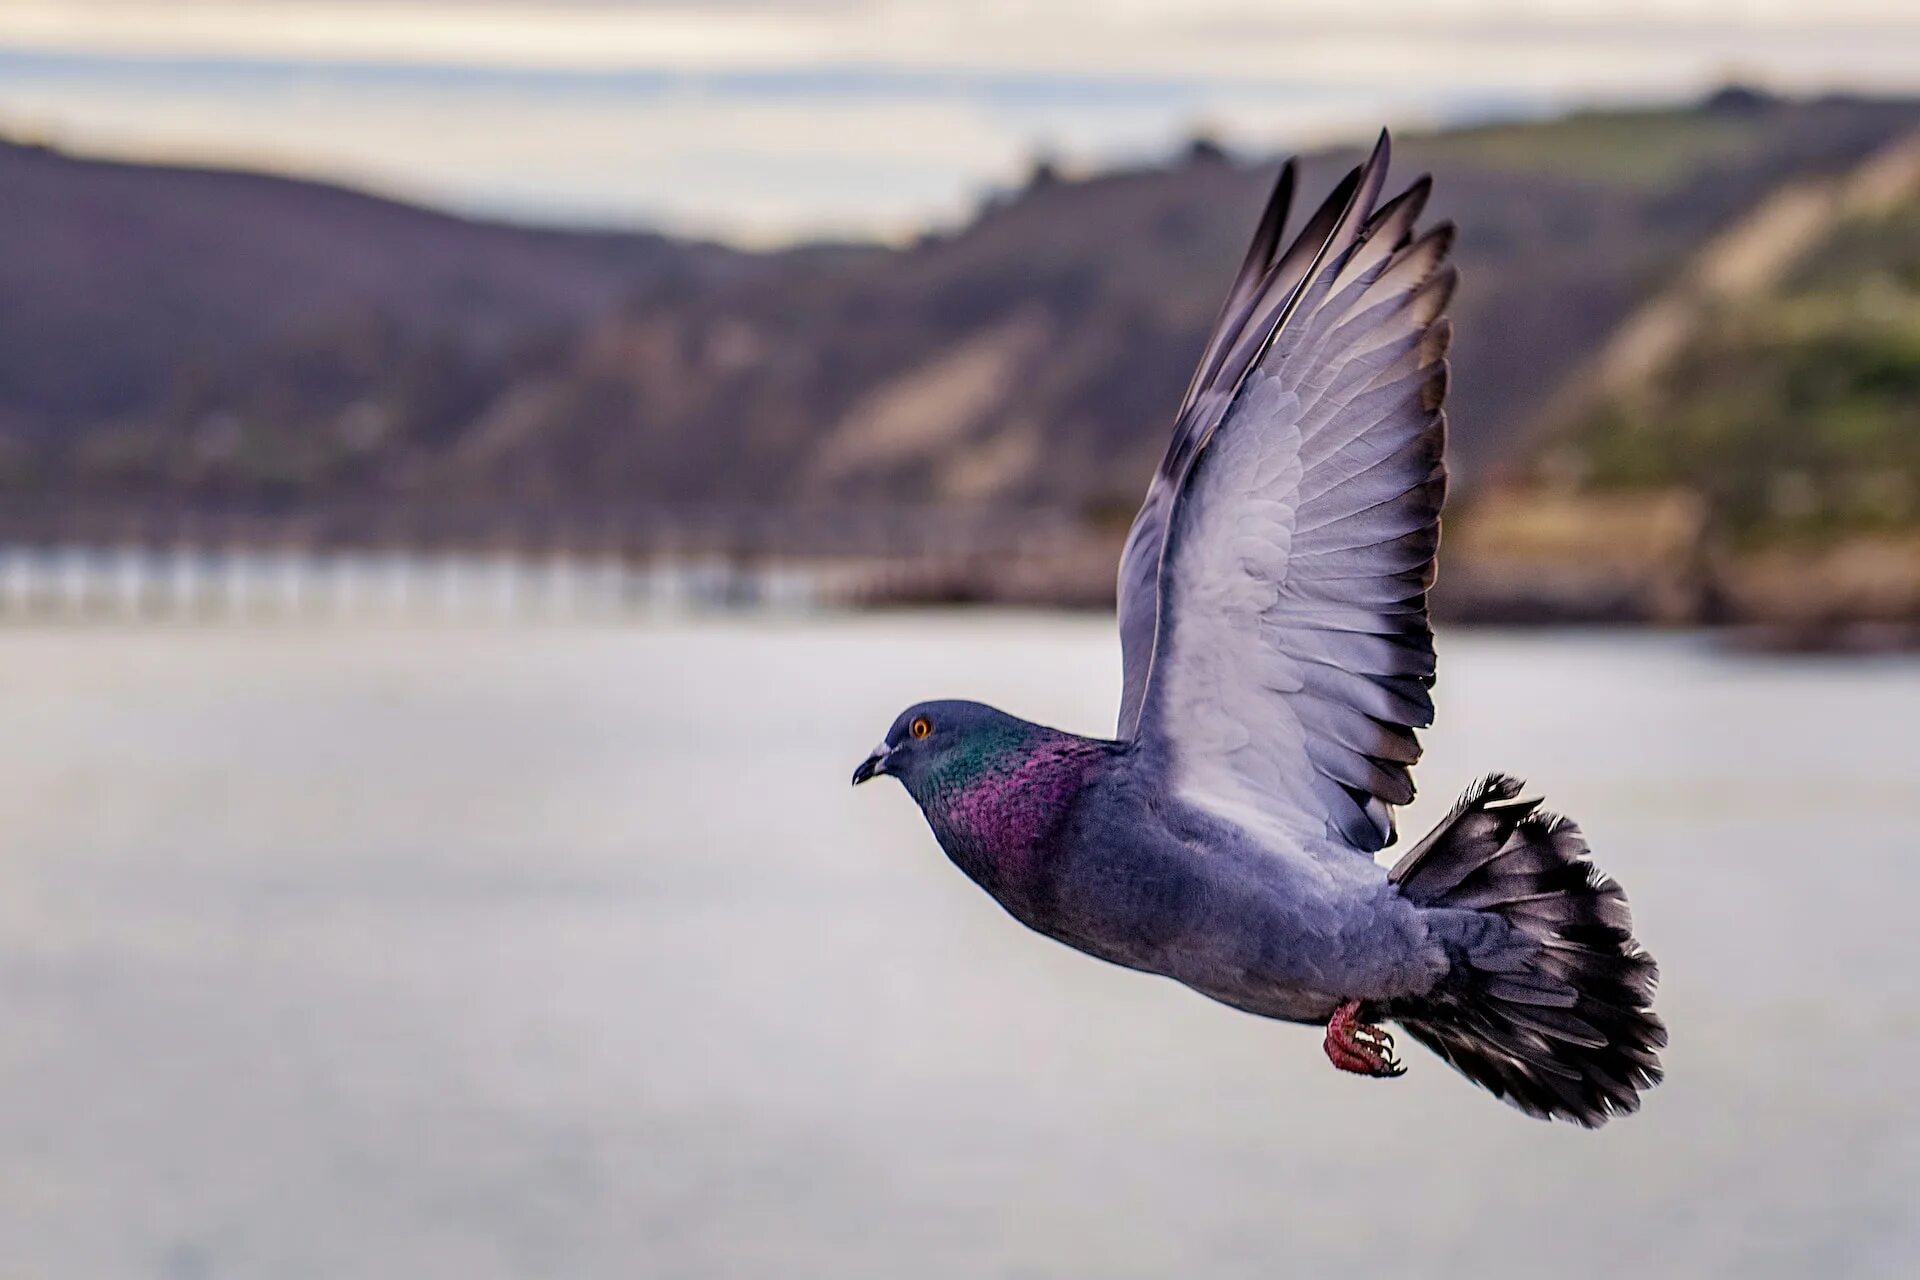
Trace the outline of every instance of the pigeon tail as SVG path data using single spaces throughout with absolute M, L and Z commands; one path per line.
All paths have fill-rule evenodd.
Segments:
M 1520 799 L 1521 782 L 1495 773 L 1470 789 L 1448 817 L 1391 869 L 1390 878 L 1409 900 L 1429 908 L 1455 962 L 1449 975 L 1423 996 L 1392 1001 L 1386 1013 L 1460 1072 L 1531 1116 L 1568 1119 L 1590 1128 L 1638 1108 L 1641 1093 L 1662 1080 L 1658 1052 L 1668 1041 L 1664 1025 L 1650 1009 L 1659 971 L 1633 938 L 1625 892 L 1589 862 L 1586 842 L 1573 822 L 1541 810 L 1539 799 Z

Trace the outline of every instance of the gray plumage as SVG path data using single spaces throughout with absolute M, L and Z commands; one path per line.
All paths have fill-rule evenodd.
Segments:
M 1591 867 L 1577 829 L 1521 799 L 1512 780 L 1492 776 L 1389 872 L 1370 856 L 1394 840 L 1392 807 L 1411 800 L 1418 729 L 1431 723 L 1435 658 L 1427 612 L 1446 477 L 1443 459 L 1450 227 L 1417 234 L 1428 181 L 1381 205 L 1389 150 L 1386 137 L 1283 249 L 1293 170 L 1284 170 L 1208 342 L 1120 562 L 1119 607 L 1125 676 L 1116 738 L 1090 739 L 1042 727 L 971 702 L 926 702 L 904 712 L 854 777 L 899 776 L 954 862 L 1028 926 L 1104 960 L 1168 977 L 1250 1014 L 1329 1026 L 1327 1053 L 1343 1069 L 1392 1076 L 1391 1039 L 1358 1016 L 1393 1020 L 1469 1077 L 1528 1112 L 1595 1125 L 1634 1107 L 1657 1079 L 1664 1029 L 1649 1008 L 1657 971 L 1632 938 L 1623 893 Z

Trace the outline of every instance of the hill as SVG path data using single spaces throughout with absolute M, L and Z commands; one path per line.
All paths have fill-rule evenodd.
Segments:
M 1688 562 L 1696 589 L 1679 603 L 1696 619 L 1721 615 L 1817 628 L 1836 620 L 1920 620 L 1920 135 L 1841 180 L 1786 189 L 1702 257 L 1692 276 L 1648 308 L 1602 361 L 1582 406 L 1552 434 L 1524 475 L 1490 501 L 1508 511 L 1622 508 L 1692 511 L 1666 556 Z
M 1236 165 L 1203 148 L 1173 167 L 1064 180 L 1046 171 L 956 234 L 830 272 L 798 270 L 736 282 L 697 299 L 629 307 L 585 341 L 568 368 L 540 384 L 451 455 L 439 483 L 538 504 L 586 494 L 666 500 L 685 494 L 755 503 L 844 500 L 1020 505 L 1129 513 L 1272 174 L 1271 163 Z M 1785 104 L 1741 101 L 1684 111 L 1619 113 L 1398 139 L 1395 169 L 1403 181 L 1426 169 L 1437 174 L 1435 213 L 1460 223 L 1452 460 L 1470 478 L 1499 468 L 1566 375 L 1703 243 L 1788 179 L 1844 170 L 1920 117 L 1913 105 L 1837 101 Z M 1309 156 L 1303 188 L 1323 191 L 1353 155 Z
M 126 513 L 264 518 L 333 540 L 436 524 L 471 540 L 524 528 L 626 530 L 630 541 L 690 510 L 749 528 L 725 514 L 938 506 L 995 521 L 1016 510 L 1114 527 L 1129 513 L 1274 168 L 1199 146 L 1170 165 L 1074 178 L 1041 167 L 1026 188 L 990 199 L 970 225 L 901 249 L 825 248 L 755 256 L 643 235 L 572 235 L 474 223 L 308 183 L 244 175 L 105 164 L 14 146 L 0 159 L 0 524 L 21 531 Z M 1435 212 L 1461 224 L 1452 457 L 1469 481 L 1525 467 L 1541 413 L 1590 354 L 1712 238 L 1787 182 L 1843 172 L 1920 122 L 1920 104 L 1838 98 L 1789 103 L 1737 92 L 1685 109 L 1602 113 L 1397 138 L 1396 174 L 1436 173 Z M 1308 156 L 1304 189 L 1324 190 L 1351 155 Z M 778 525 L 782 546 L 804 544 L 805 525 Z
M 460 436 L 485 407 L 623 299 L 674 294 L 758 266 L 756 260 L 719 248 L 642 234 L 584 234 L 488 225 L 316 183 L 257 174 L 94 161 L 0 140 L 0 461 L 15 499 L 48 493 L 108 501 L 271 496 L 304 502 L 379 476 Z

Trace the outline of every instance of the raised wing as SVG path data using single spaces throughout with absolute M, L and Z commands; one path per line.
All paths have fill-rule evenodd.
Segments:
M 1123 691 L 1119 727 L 1120 737 L 1131 736 L 1137 721 L 1156 629 L 1159 564 L 1176 487 L 1208 410 L 1222 408 L 1215 393 L 1202 404 L 1202 394 L 1218 392 L 1222 362 L 1247 323 L 1253 304 L 1264 293 L 1272 293 L 1270 276 L 1276 264 L 1296 182 L 1296 167 L 1290 159 L 1281 169 L 1249 247 L 1225 299 L 1177 413 L 1173 437 L 1133 523 L 1122 555 L 1117 590 L 1117 604 L 1123 651 Z
M 1424 179 L 1376 211 L 1389 155 L 1384 134 L 1372 157 L 1345 180 L 1284 253 L 1277 253 L 1284 179 L 1232 292 L 1123 556 L 1121 616 L 1126 673 L 1120 732 L 1165 755 L 1184 796 L 1240 820 L 1332 835 L 1370 854 L 1393 838 L 1390 807 L 1413 798 L 1409 768 L 1421 752 L 1414 730 L 1431 723 L 1434 658 L 1426 605 L 1444 490 L 1445 305 L 1452 291 L 1449 227 L 1413 236 L 1429 187 Z

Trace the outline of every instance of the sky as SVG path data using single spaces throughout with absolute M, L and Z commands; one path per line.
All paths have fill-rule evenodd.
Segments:
M 1246 150 L 1282 150 L 1399 126 L 1537 114 L 1577 104 L 1661 101 L 1693 96 L 1734 77 L 1786 90 L 1920 90 L 1920 2 L 1900 0 L 1371 0 L 1363 7 L 1275 0 L 711 0 L 703 4 L 606 0 L 0 0 L 0 132 L 100 155 L 243 165 L 318 176 L 482 215 L 588 225 L 649 226 L 755 244 L 819 236 L 898 236 L 963 218 L 986 190 L 1016 182 L 1037 153 L 1084 168 L 1163 156 L 1199 128 Z

